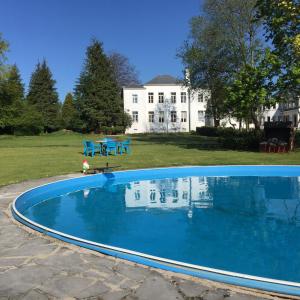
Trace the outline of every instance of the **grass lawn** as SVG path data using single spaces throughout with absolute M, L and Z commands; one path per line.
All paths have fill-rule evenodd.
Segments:
M 285 154 L 232 151 L 216 150 L 210 150 L 204 149 L 216 144 L 216 139 L 186 134 L 157 135 L 159 134 L 145 135 L 132 135 L 132 155 L 102 157 L 96 156 L 94 158 L 88 157 L 91 168 L 104 166 L 106 162 L 113 165 L 120 165 L 120 169 L 128 169 L 167 166 L 192 165 L 263 164 L 299 164 L 300 160 L 300 151 Z M 76 172 L 80 172 L 82 168 L 83 152 L 82 140 L 87 139 L 97 140 L 102 137 L 95 135 L 84 135 L 72 133 L 64 133 L 63 132 L 39 136 L 28 137 L 0 136 L 0 155 L 2 162 L 2 169 L 0 173 L 0 185 L 5 185 L 26 180 Z

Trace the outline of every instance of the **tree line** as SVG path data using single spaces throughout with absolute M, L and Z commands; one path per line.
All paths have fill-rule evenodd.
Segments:
M 299 0 L 209 0 L 204 0 L 201 15 L 194 17 L 190 20 L 190 30 L 189 39 L 185 41 L 178 54 L 190 74 L 189 81 L 185 83 L 195 89 L 200 88 L 208 88 L 211 92 L 211 97 L 207 112 L 214 120 L 215 126 L 220 126 L 220 119 L 233 117 L 241 122 L 254 124 L 255 128 L 259 128 L 259 118 L 262 113 L 262 107 L 271 108 L 275 103 L 296 100 L 300 95 L 300 5 Z
M 61 103 L 55 86 L 56 82 L 46 60 L 38 62 L 31 76 L 27 93 L 25 93 L 24 87 L 17 64 L 7 66 L 5 54 L 8 49 L 8 43 L 0 36 L 0 134 L 18 134 L 23 135 L 53 132 L 62 128 L 82 132 L 99 132 L 112 133 L 123 132 L 131 123 L 131 117 L 123 110 L 122 87 L 129 84 L 138 84 L 139 80 L 136 70 L 129 62 L 127 58 L 119 53 L 105 54 L 102 43 L 94 39 L 87 48 L 83 67 L 73 92 L 67 94 L 63 103 Z

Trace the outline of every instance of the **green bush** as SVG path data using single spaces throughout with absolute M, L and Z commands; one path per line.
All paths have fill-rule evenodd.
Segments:
M 99 133 L 107 135 L 110 135 L 121 134 L 125 132 L 125 128 L 122 126 L 118 126 L 110 127 L 102 126 L 100 129 Z
M 204 136 L 214 137 L 218 137 L 218 141 L 221 147 L 225 149 L 238 150 L 259 150 L 259 144 L 263 139 L 263 130 L 252 130 L 248 131 L 244 129 L 240 130 L 234 129 L 235 128 L 213 127 L 204 126 L 202 127 L 196 127 L 196 134 Z
M 219 128 L 215 127 L 204 126 L 202 127 L 196 127 L 196 134 L 204 136 L 212 137 L 216 137 L 219 136 L 218 129 Z
M 220 144 L 222 148 L 233 150 L 245 150 L 258 151 L 259 147 L 259 143 L 262 141 L 264 136 L 263 131 L 259 130 L 252 130 L 248 131 L 242 130 L 244 131 L 235 132 L 231 135 L 226 134 L 218 139 L 219 143 Z

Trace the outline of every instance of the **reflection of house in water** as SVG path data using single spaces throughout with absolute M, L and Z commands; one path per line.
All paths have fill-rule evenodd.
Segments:
M 208 185 L 205 177 L 192 177 L 188 178 L 165 179 L 161 180 L 151 180 L 139 182 L 133 182 L 128 184 L 125 191 L 125 196 L 126 208 L 142 208 L 147 209 L 151 208 L 170 209 L 183 208 L 192 209 L 193 207 L 200 208 L 208 208 L 213 207 L 213 202 L 208 190 Z

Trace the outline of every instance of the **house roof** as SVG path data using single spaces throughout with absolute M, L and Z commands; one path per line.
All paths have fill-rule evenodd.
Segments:
M 173 76 L 167 75 L 158 75 L 148 82 L 144 84 L 147 85 L 178 85 L 179 83 L 179 81 L 175 78 Z
M 144 89 L 143 85 L 135 84 L 130 84 L 128 85 L 123 87 L 123 88 L 130 89 Z

